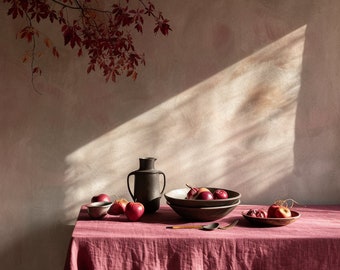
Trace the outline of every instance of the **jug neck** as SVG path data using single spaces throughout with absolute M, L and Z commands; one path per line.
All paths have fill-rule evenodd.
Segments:
M 153 170 L 154 168 L 154 163 L 156 160 L 157 159 L 152 157 L 148 157 L 146 158 L 140 158 L 139 161 L 140 165 L 139 170 Z

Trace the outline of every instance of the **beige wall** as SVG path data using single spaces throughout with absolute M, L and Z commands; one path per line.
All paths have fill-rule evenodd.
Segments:
M 21 56 L 27 48 L 25 43 L 14 38 L 20 26 L 5 16 L 4 4 L 1 4 L 0 75 L 0 169 L 1 189 L 0 250 L 1 266 L 5 269 L 62 269 L 73 222 L 81 204 L 88 202 L 92 195 L 105 192 L 115 197 L 128 197 L 125 178 L 129 172 L 138 168 L 138 157 L 157 156 L 156 167 L 167 175 L 168 183 L 166 190 L 184 187 L 185 183 L 229 188 L 242 192 L 242 203 L 268 204 L 276 199 L 293 198 L 303 204 L 317 204 L 340 203 L 340 180 L 340 124 L 340 77 L 338 65 L 340 61 L 340 1 L 287 0 L 283 1 L 248 0 L 180 1 L 156 1 L 170 21 L 173 31 L 168 37 L 154 36 L 151 29 L 138 40 L 139 47 L 146 53 L 147 66 L 141 69 L 136 82 L 121 78 L 117 84 L 105 83 L 99 74 L 86 75 L 86 59 L 78 59 L 71 50 L 61 48 L 61 58 L 56 62 L 47 56 L 42 60 L 43 76 L 35 81 L 42 96 L 31 89 L 29 67 L 21 63 Z M 46 32 L 56 38 L 54 31 L 46 27 Z

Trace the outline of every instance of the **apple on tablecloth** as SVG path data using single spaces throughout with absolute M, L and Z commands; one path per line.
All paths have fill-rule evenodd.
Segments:
M 126 209 L 126 205 L 130 202 L 123 198 L 120 199 L 117 200 L 116 199 L 110 208 L 108 212 L 108 214 L 113 215 L 117 215 L 124 214 Z
M 136 202 L 130 202 L 126 205 L 125 212 L 126 217 L 127 215 L 128 220 L 133 221 L 137 221 L 141 218 L 144 213 L 144 206 L 142 203 Z
M 92 204 L 94 202 L 109 202 L 111 201 L 109 195 L 103 193 L 92 197 L 91 200 Z

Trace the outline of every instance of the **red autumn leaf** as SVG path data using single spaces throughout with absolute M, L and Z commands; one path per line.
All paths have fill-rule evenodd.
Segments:
M 59 53 L 57 49 L 55 48 L 57 47 L 53 47 L 52 52 L 55 57 L 59 58 Z
M 68 28 L 68 29 L 64 31 L 64 45 L 66 45 L 71 41 L 73 32 L 72 29 Z
M 141 24 L 136 24 L 135 27 L 137 31 L 142 33 L 143 32 L 143 28 Z
M 82 54 L 82 49 L 81 47 L 78 51 L 77 55 L 78 57 L 82 56 L 83 52 Z
M 45 38 L 44 41 L 46 47 L 49 48 L 51 47 L 51 40 L 49 38 Z
M 42 72 L 40 68 L 38 67 L 34 67 L 32 71 L 32 74 L 37 74 L 41 75 Z
M 53 11 L 50 12 L 49 15 L 50 22 L 52 23 L 56 20 L 58 20 L 58 18 L 56 13 L 57 12 L 53 10 Z
M 170 26 L 167 22 L 167 20 L 164 20 L 161 25 L 160 28 L 161 31 L 163 35 L 168 35 L 168 32 L 172 30 L 170 27 Z
M 136 80 L 137 78 L 138 73 L 135 71 L 134 70 L 132 77 L 133 80 Z
M 23 56 L 22 61 L 24 63 L 28 62 L 29 58 L 30 60 L 30 55 L 27 53 Z
M 147 14 L 149 16 L 153 15 L 154 9 L 155 11 L 155 7 L 151 2 L 147 3 L 149 4 L 147 8 L 146 9 L 145 14 Z
M 90 71 L 95 71 L 95 64 L 94 63 L 91 63 L 88 65 L 87 72 L 88 73 L 92 72 Z
M 38 38 L 39 35 L 39 32 L 34 29 L 33 27 L 27 26 L 24 28 L 18 33 L 20 38 L 22 39 L 26 39 L 29 44 L 33 39 L 33 37 L 35 34 Z

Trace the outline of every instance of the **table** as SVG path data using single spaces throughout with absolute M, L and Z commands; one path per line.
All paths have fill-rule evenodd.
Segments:
M 87 216 L 86 208 L 82 206 L 73 232 L 65 265 L 65 270 L 85 269 L 174 269 L 178 270 L 193 269 L 256 269 L 267 270 L 278 269 L 296 269 L 301 270 L 306 269 L 331 270 L 340 269 L 340 205 L 293 207 L 302 214 L 299 220 L 287 226 L 259 228 L 251 226 L 242 216 L 242 212 L 251 208 L 260 208 L 265 206 L 257 205 L 239 205 L 232 213 L 218 221 L 221 225 L 225 225 L 236 219 L 240 220 L 236 227 L 229 230 L 222 230 L 206 231 L 194 229 L 166 229 L 166 226 L 181 224 L 203 224 L 207 222 L 188 222 L 180 217 L 167 205 L 161 205 L 160 209 L 154 214 L 144 215 L 139 222 L 128 222 L 125 216 L 113 216 L 107 215 L 103 220 L 92 220 Z

